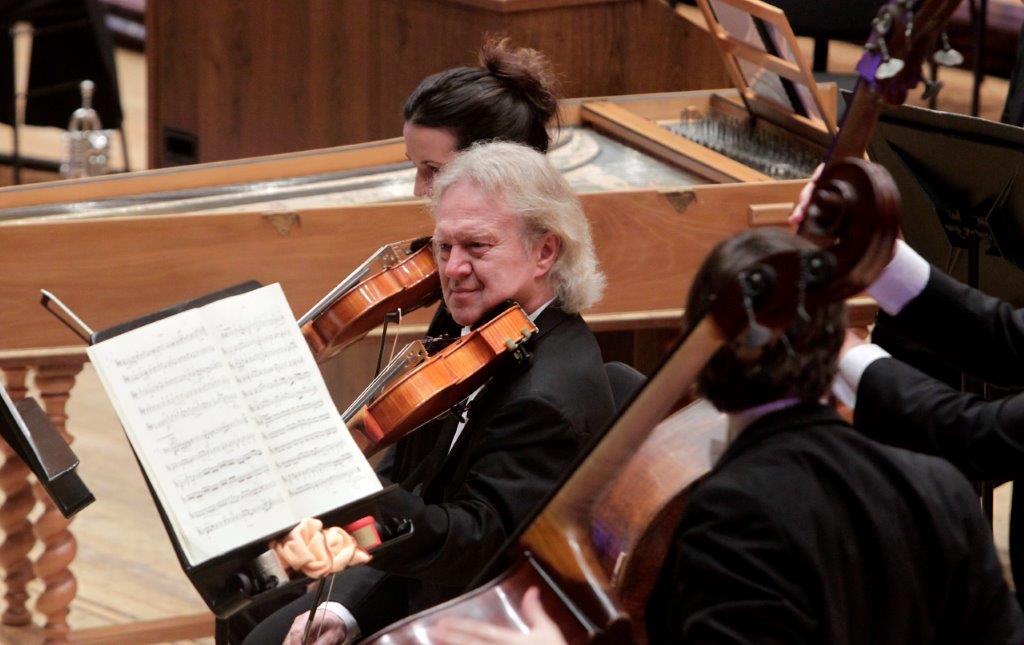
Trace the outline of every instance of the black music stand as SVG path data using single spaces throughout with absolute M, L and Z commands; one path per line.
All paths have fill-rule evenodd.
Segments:
M 32 471 L 64 517 L 69 518 L 96 500 L 75 471 L 80 461 L 33 397 L 14 403 L 4 389 L 0 386 L 0 436 Z
M 197 564 L 190 563 L 146 470 L 132 445 L 132 450 L 183 571 L 212 612 L 220 618 L 226 618 L 252 605 L 273 601 L 297 590 L 303 590 L 310 580 L 306 578 L 280 580 L 263 572 L 256 564 L 259 557 L 267 551 L 267 542 L 282 537 L 288 530 L 269 535 Z M 171 306 L 110 328 L 90 334 L 90 342 L 94 344 L 190 309 L 200 307 L 224 298 L 248 292 L 262 286 L 259 282 L 249 281 L 186 302 Z M 380 501 L 396 489 L 398 485 L 392 484 L 377 492 L 334 509 L 318 516 L 326 526 L 341 526 L 368 515 L 380 517 Z M 369 551 L 376 557 L 386 557 L 393 552 L 393 547 L 410 538 L 414 530 L 411 520 L 404 520 L 392 526 L 383 526 L 381 532 L 385 542 Z
M 890 171 L 900 190 L 902 201 L 902 229 L 907 242 L 929 261 L 965 283 L 1020 306 L 1024 303 L 1024 133 L 1021 128 L 972 117 L 904 106 L 882 114 L 869 149 L 870 156 Z
M 1024 305 L 1024 129 L 978 118 L 904 106 L 882 114 L 868 154 L 888 169 L 898 185 L 902 199 L 902 229 L 907 242 L 926 259 L 966 284 L 1019 306 Z M 1015 498 L 1011 515 L 1011 562 L 1020 600 L 1024 583 L 1020 532 L 1024 525 L 1024 513 Z M 922 369 L 950 383 L 950 374 L 936 357 L 892 337 L 897 346 L 891 349 Z M 989 387 L 963 374 L 960 383 L 962 390 L 986 395 Z M 981 488 L 984 510 L 991 524 L 993 511 L 992 487 L 986 483 Z M 877 328 L 885 334 L 884 320 Z

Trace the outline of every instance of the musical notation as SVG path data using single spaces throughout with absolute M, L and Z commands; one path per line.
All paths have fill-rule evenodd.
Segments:
M 346 431 L 278 285 L 273 285 L 164 319 L 93 346 L 89 352 L 190 562 L 199 562 L 377 490 L 381 485 Z

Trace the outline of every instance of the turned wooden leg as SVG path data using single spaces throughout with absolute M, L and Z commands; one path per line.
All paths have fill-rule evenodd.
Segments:
M 35 573 L 46 585 L 36 604 L 35 609 L 46 617 L 44 633 L 46 643 L 68 642 L 69 628 L 67 621 L 69 606 L 77 591 L 77 581 L 69 569 L 77 550 L 76 541 L 68 529 L 69 523 L 56 508 L 41 485 L 36 484 L 36 496 L 44 505 L 44 512 L 37 521 L 35 531 L 37 538 L 44 543 L 44 551 L 35 563 Z M 65 409 L 76 376 L 83 366 L 79 363 L 66 365 L 45 365 L 38 368 L 35 375 L 35 383 L 40 393 L 47 415 L 69 444 L 74 440 L 66 430 L 67 417 Z
M 27 557 L 37 541 L 29 517 L 36 503 L 29 477 L 31 472 L 5 441 L 0 441 L 0 449 L 4 458 L 0 473 L 0 487 L 5 497 L 0 509 L 0 527 L 6 537 L 0 546 L 0 566 L 4 573 L 6 608 L 0 620 L 3 624 L 20 626 L 31 624 L 31 613 L 27 606 L 28 594 L 25 587 L 34 577 L 31 561 Z M 3 369 L 6 379 L 6 391 L 15 402 L 27 397 L 26 383 L 27 367 L 8 367 Z

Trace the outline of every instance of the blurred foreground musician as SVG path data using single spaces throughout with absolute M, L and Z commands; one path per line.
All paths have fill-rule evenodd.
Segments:
M 613 417 L 612 396 L 596 341 L 578 313 L 598 300 L 603 287 L 587 221 L 574 192 L 539 152 L 506 142 L 475 145 L 448 164 L 433 182 L 432 209 L 436 222 L 433 240 L 446 308 L 453 321 L 467 329 L 484 322 L 492 311 L 510 299 L 518 302 L 538 327 L 529 364 L 500 373 L 472 396 L 463 417 L 452 415 L 428 425 L 398 443 L 381 477 L 399 483 L 402 490 L 384 502 L 396 517 L 412 517 L 416 531 L 398 554 L 341 573 L 333 586 L 330 605 L 315 615 L 323 627 L 317 643 L 346 642 L 461 593 L 533 506 L 539 502 L 590 437 Z M 291 630 L 288 642 L 300 642 L 312 601 L 310 594 L 270 616 L 249 635 L 247 643 L 280 643 Z
M 1024 475 L 1024 393 L 989 402 L 973 394 L 962 393 L 891 357 L 882 348 L 850 338 L 841 359 L 837 392 L 854 410 L 854 425 L 866 434 L 884 442 L 947 458 L 970 478 L 1004 481 Z M 888 330 L 925 346 L 960 369 L 987 382 L 1004 387 L 1024 385 L 1024 312 L 955 280 L 941 272 L 901 241 L 890 264 L 869 291 L 889 317 L 886 322 Z
M 806 323 L 796 323 L 762 349 L 752 350 L 736 342 L 719 350 L 700 376 L 699 389 L 716 407 L 729 413 L 729 444 L 711 472 L 692 492 L 647 607 L 647 633 L 652 643 L 1024 643 L 1024 617 L 1004 582 L 988 528 L 969 484 L 951 465 L 940 459 L 881 445 L 857 432 L 821 401 L 833 378 L 844 329 L 842 303 L 816 310 Z M 687 305 L 687 316 L 698 321 L 721 286 L 740 269 L 769 254 L 812 247 L 808 241 L 773 230 L 750 230 L 724 242 L 713 251 L 696 277 Z M 453 621 L 438 629 L 438 643 L 557 642 L 533 595 L 524 599 L 524 611 L 534 619 L 534 633 L 527 636 L 473 622 Z

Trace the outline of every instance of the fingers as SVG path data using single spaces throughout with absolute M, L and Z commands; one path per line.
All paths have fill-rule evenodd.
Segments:
M 288 633 L 283 641 L 283 645 L 301 645 L 302 638 L 308 618 L 308 614 L 305 612 L 296 617 L 291 626 Z
M 810 178 L 811 183 L 818 181 L 816 180 L 819 179 L 823 172 L 825 164 L 821 163 L 817 165 Z
M 334 527 L 327 531 L 327 544 L 330 551 L 330 573 L 337 573 L 349 567 L 364 564 L 370 561 L 371 557 L 366 551 L 360 548 L 354 536 L 340 528 Z
M 539 590 L 537 587 L 530 587 L 524 595 L 521 609 L 526 622 L 534 629 L 555 626 L 555 624 L 548 615 L 541 604 Z
M 314 552 L 316 541 L 321 540 L 320 533 L 322 526 L 322 521 L 312 518 L 306 518 L 290 531 L 282 541 L 271 542 L 270 546 L 279 560 L 285 568 L 305 572 L 305 568 L 318 558 Z
M 326 609 L 318 608 L 313 622 L 310 628 L 310 643 L 317 645 L 335 645 L 344 640 L 347 631 L 341 618 Z M 303 612 L 294 620 L 282 645 L 302 645 L 302 641 L 308 619 L 308 612 Z
M 272 543 L 271 547 L 283 565 L 293 570 L 300 571 L 305 575 L 315 579 L 333 573 L 337 573 L 351 566 L 362 564 L 370 561 L 371 557 L 367 552 L 359 547 L 354 537 L 340 528 L 334 526 L 326 531 L 321 530 L 322 524 L 319 520 L 307 519 L 289 533 L 283 541 Z
M 818 179 L 820 178 L 824 168 L 824 164 L 819 164 L 811 176 L 808 182 L 801 191 L 798 202 L 790 216 L 788 222 L 794 229 L 798 228 L 802 223 L 806 216 L 807 209 Z
M 494 645 L 500 645 L 511 644 L 519 642 L 523 635 L 517 631 L 476 621 L 451 618 L 442 620 L 430 630 L 432 636 L 440 643 L 448 645 L 471 645 L 475 644 Z

